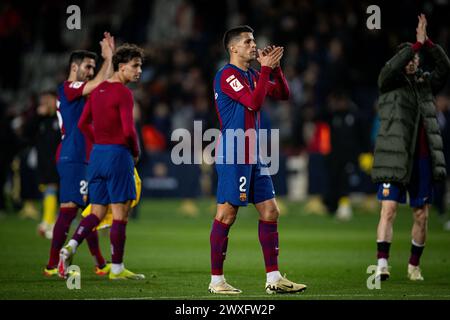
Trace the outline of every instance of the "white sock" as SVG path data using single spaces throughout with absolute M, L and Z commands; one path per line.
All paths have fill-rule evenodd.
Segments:
M 224 281 L 225 281 L 224 275 L 211 275 L 211 283 L 215 285 L 216 284 L 218 284 Z
M 272 283 L 277 281 L 281 279 L 282 277 L 280 272 L 278 271 L 274 271 L 266 273 L 267 281 L 267 283 Z
M 114 264 L 114 262 L 111 266 L 111 271 L 113 274 L 117 274 L 121 273 L 124 269 L 124 264 L 122 263 L 118 264 Z
M 426 245 L 424 244 L 419 244 L 414 241 L 414 239 L 412 239 L 412 244 L 415 246 L 419 247 L 423 247 Z
M 378 267 L 388 267 L 388 260 L 384 258 L 380 258 L 379 260 L 378 258 Z
M 75 240 L 71 239 L 70 241 L 69 239 L 68 246 L 70 246 L 72 248 L 73 252 L 74 253 L 75 253 L 78 246 L 78 242 Z

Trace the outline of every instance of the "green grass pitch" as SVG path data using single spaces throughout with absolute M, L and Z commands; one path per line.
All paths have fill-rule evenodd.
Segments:
M 280 217 L 279 226 L 280 251 L 279 258 L 280 271 L 287 274 L 288 278 L 308 285 L 308 290 L 304 294 L 270 296 L 264 292 L 265 276 L 263 258 L 257 235 L 257 213 L 253 206 L 241 209 L 236 222 L 231 230 L 225 267 L 226 278 L 233 285 L 243 290 L 243 294 L 237 297 L 211 295 L 206 291 L 210 278 L 209 235 L 214 209 L 214 199 L 196 201 L 201 213 L 196 217 L 185 217 L 179 212 L 180 201 L 158 200 L 144 200 L 140 207 L 138 220 L 133 220 L 128 224 L 125 260 L 127 268 L 146 275 L 146 280 L 140 282 L 126 281 L 113 282 L 93 274 L 93 261 L 85 243 L 79 248 L 74 261 L 81 269 L 81 290 L 69 290 L 64 280 L 57 278 L 46 278 L 41 274 L 47 261 L 50 242 L 36 235 L 36 222 L 23 220 L 11 215 L 0 219 L 0 299 L 196 299 L 237 299 L 256 300 L 291 299 L 308 300 L 337 299 L 450 299 L 450 233 L 443 231 L 435 212 L 430 212 L 429 235 L 422 259 L 424 282 L 411 282 L 405 277 L 410 247 L 410 233 L 412 217 L 408 206 L 401 206 L 395 223 L 393 244 L 391 248 L 391 279 L 381 284 L 381 290 L 369 290 L 366 285 L 368 266 L 376 262 L 375 233 L 379 215 L 355 209 L 355 219 L 346 223 L 338 222 L 329 217 L 305 215 L 302 204 L 282 200 L 285 206 L 285 214 Z M 105 233 L 100 235 L 101 246 L 105 257 L 109 259 L 109 235 Z M 76 227 L 73 223 L 70 236 Z

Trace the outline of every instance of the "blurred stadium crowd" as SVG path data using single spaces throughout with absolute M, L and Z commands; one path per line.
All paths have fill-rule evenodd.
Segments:
M 171 132 L 178 127 L 193 130 L 193 120 L 203 121 L 203 130 L 218 126 L 212 91 L 212 82 L 215 72 L 228 61 L 222 45 L 222 35 L 228 27 L 246 23 L 255 29 L 255 37 L 260 48 L 268 44 L 284 45 L 285 49 L 282 65 L 292 93 L 289 101 L 275 104 L 267 99 L 262 117 L 265 127 L 280 128 L 281 150 L 284 157 L 307 157 L 310 164 L 307 169 L 307 195 L 320 195 L 332 213 L 336 210 L 337 201 L 351 191 L 374 193 L 370 180 L 370 158 L 364 158 L 372 149 L 377 127 L 376 109 L 378 73 L 383 65 L 394 53 L 397 45 L 405 41 L 415 42 L 415 28 L 418 14 L 423 11 L 428 17 L 430 38 L 450 53 L 450 30 L 449 26 L 450 2 L 446 0 L 378 2 L 381 9 L 381 30 L 369 30 L 366 26 L 366 8 L 378 1 L 324 0 L 311 1 L 305 0 L 194 1 L 184 0 L 114 0 L 110 1 L 92 0 L 70 2 L 51 0 L 28 2 L 3 0 L 0 6 L 0 46 L 2 50 L 2 71 L 0 75 L 1 185 L 13 199 L 14 207 L 23 208 L 23 199 L 38 197 L 37 183 L 32 183 L 33 169 L 38 182 L 40 172 L 33 163 L 33 146 L 38 145 L 37 151 L 48 153 L 49 144 L 39 147 L 39 127 L 32 122 L 38 117 L 55 117 L 52 110 L 38 112 L 39 105 L 55 103 L 53 94 L 58 84 L 66 79 L 69 54 L 73 49 L 86 49 L 99 52 L 99 43 L 103 31 L 110 31 L 118 43 L 129 42 L 145 47 L 147 57 L 140 83 L 133 88 L 136 105 L 136 119 L 145 153 L 143 163 L 155 154 L 169 153 L 173 144 L 170 140 Z M 439 117 L 449 160 L 450 84 L 437 97 Z M 79 4 L 82 13 L 81 30 L 67 30 L 66 25 L 68 4 Z M 0 211 L 6 210 L 5 197 L 1 195 Z M 443 199 L 440 211 L 445 211 Z M 329 195 L 337 190 L 342 193 Z M 326 188 L 330 185 L 341 187 Z

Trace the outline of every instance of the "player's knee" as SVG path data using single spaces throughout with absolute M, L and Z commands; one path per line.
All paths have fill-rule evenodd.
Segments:
M 424 206 L 423 208 L 419 208 L 414 210 L 414 219 L 415 223 L 422 225 L 424 225 L 427 223 L 428 217 L 428 211 Z
M 60 206 L 62 208 L 76 208 L 79 206 L 76 203 L 72 202 L 64 202 L 66 203 L 61 203 Z
M 119 216 L 121 217 L 113 218 L 113 220 L 126 223 L 128 222 L 128 217 L 123 216 Z
M 275 206 L 268 208 L 264 213 L 261 220 L 268 221 L 277 221 L 279 216 L 280 212 L 279 208 L 276 206 Z
M 224 213 L 216 215 L 216 220 L 217 220 L 222 223 L 229 225 L 232 225 L 234 222 L 236 218 L 236 214 L 228 213 Z
M 97 211 L 91 211 L 91 214 L 95 215 L 99 220 L 101 220 L 105 217 L 105 213 Z
M 222 223 L 229 225 L 232 225 L 236 219 L 238 208 L 233 206 L 228 203 L 224 203 L 226 204 L 222 204 L 218 205 L 216 214 L 215 219 Z
M 396 207 L 394 206 L 386 205 L 388 206 L 383 206 L 381 212 L 381 218 L 391 222 L 395 219 L 396 213 Z
M 229 225 L 232 225 L 234 222 L 236 218 L 236 213 L 230 210 L 219 210 L 216 214 L 215 219 L 222 223 Z
M 114 213 L 113 211 L 113 220 L 121 221 L 123 222 L 127 222 L 128 220 L 128 214 L 126 213 Z

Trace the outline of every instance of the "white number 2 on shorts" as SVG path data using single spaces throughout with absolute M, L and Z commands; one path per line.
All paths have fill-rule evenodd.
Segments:
M 246 187 L 245 189 L 246 182 L 246 178 L 247 177 L 243 176 L 239 178 L 240 185 L 239 187 L 239 191 L 242 192 L 246 192 Z
M 88 191 L 88 182 L 84 180 L 81 180 L 80 183 L 80 194 L 85 195 L 87 195 Z

